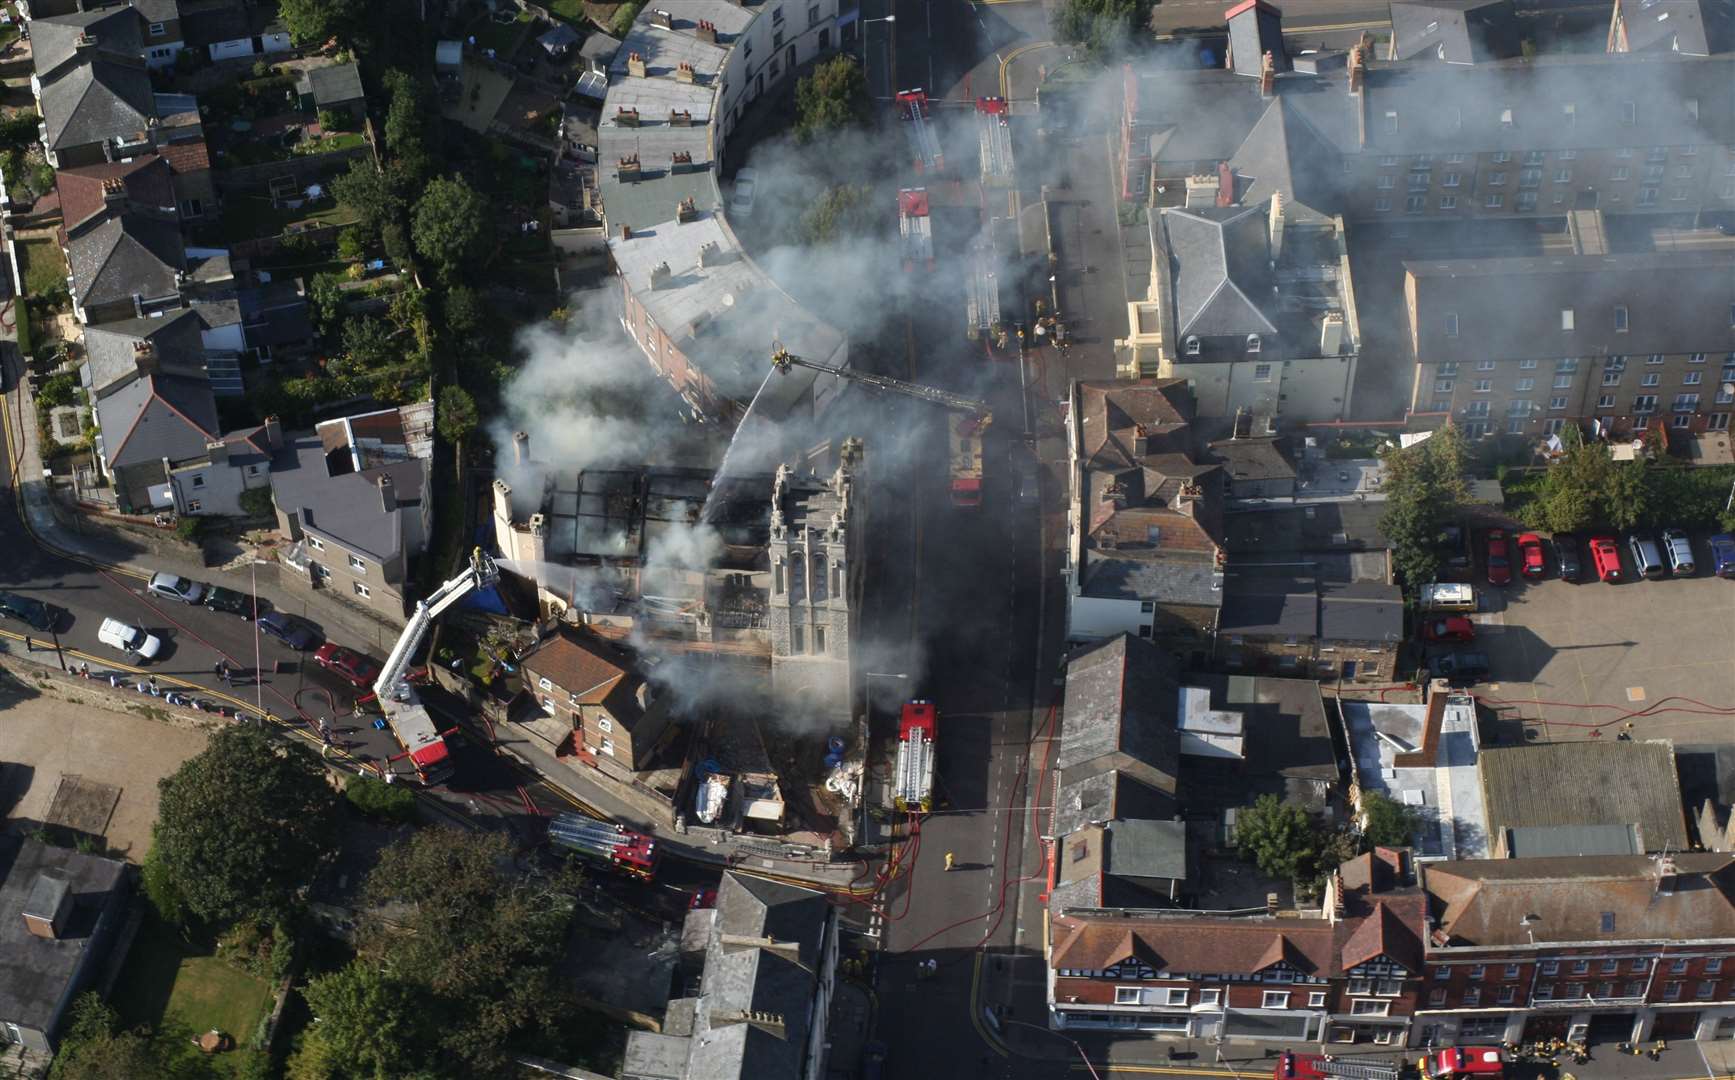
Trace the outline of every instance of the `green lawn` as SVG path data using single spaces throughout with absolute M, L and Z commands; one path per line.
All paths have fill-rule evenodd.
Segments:
M 52 238 L 18 240 L 17 247 L 27 296 L 39 297 L 57 289 L 64 291 L 67 265 L 58 245 Z
M 587 30 L 591 29 L 585 13 L 585 5 L 582 0 L 548 0 L 545 5 L 553 15 L 565 21 Z
M 242 195 L 236 194 L 226 198 L 223 210 L 223 225 L 225 236 L 232 241 L 279 235 L 291 225 L 302 222 L 343 225 L 349 222 L 350 216 L 331 199 L 317 200 L 299 209 L 280 209 L 273 207 L 269 196 Z
M 496 22 L 491 16 L 483 20 L 473 28 L 477 41 L 477 48 L 481 50 L 493 48 L 501 59 L 508 58 L 533 17 L 529 12 L 519 12 L 516 19 L 509 23 Z
M 266 983 L 216 958 L 209 947 L 186 943 L 176 931 L 148 915 L 130 950 L 111 999 L 125 1024 L 146 1024 L 162 1038 L 179 1040 L 213 1029 L 228 1033 L 239 1048 L 251 1041 L 261 1019 L 270 1009 L 273 994 Z M 241 1049 L 214 1057 L 226 1071 L 236 1071 L 253 1052 Z

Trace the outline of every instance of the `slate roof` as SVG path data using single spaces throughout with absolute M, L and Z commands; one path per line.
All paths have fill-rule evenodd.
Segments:
M 74 227 L 105 209 L 104 183 L 117 179 L 124 185 L 126 198 L 133 204 L 175 214 L 178 204 L 173 185 L 172 173 L 166 160 L 154 153 L 146 153 L 127 160 L 59 170 L 56 174 L 56 186 L 60 196 L 63 220 L 68 228 Z
M 1125 634 L 1074 652 L 1067 663 L 1064 719 L 1056 764 L 1064 784 L 1109 769 L 1119 769 L 1160 790 L 1173 791 L 1178 761 L 1178 736 L 1175 725 L 1173 684 L 1175 669 L 1173 660 L 1151 642 Z
M 1186 673 L 1181 679 L 1181 685 L 1207 689 L 1212 708 L 1242 713 L 1246 760 L 1243 772 L 1248 776 L 1271 775 L 1291 779 L 1336 782 L 1339 778 L 1337 759 L 1318 683 L 1311 680 L 1255 676 Z M 1188 769 L 1204 763 L 1189 759 Z
M 238 291 L 237 299 L 246 342 L 251 347 L 276 347 L 301 344 L 310 341 L 314 334 L 306 300 L 298 286 L 291 282 L 278 281 Z
M 537 38 L 538 44 L 551 53 L 555 53 L 571 47 L 579 42 L 579 36 L 576 30 L 569 24 L 563 22 L 558 24 Z
M 1080 418 L 1080 456 L 1091 467 L 1122 468 L 1138 467 L 1150 454 L 1186 454 L 1191 448 L 1190 414 L 1191 406 L 1185 380 L 1148 378 L 1136 380 L 1082 381 L 1077 384 Z M 1137 456 L 1134 441 L 1141 433 L 1148 441 L 1146 456 Z
M 1163 229 L 1171 265 L 1171 287 L 1177 339 L 1189 336 L 1216 337 L 1277 333 L 1276 328 L 1253 297 L 1263 297 L 1271 291 L 1268 226 L 1265 214 L 1260 207 L 1163 209 L 1153 225 Z
M 1237 74 L 1256 77 L 1261 73 L 1264 53 L 1272 52 L 1275 72 L 1290 71 L 1290 61 L 1281 34 L 1281 11 L 1262 0 L 1242 0 L 1224 13 L 1229 37 L 1229 49 Z
M 147 462 L 192 460 L 205 455 L 207 444 L 217 440 L 218 422 L 215 401 L 208 379 L 156 374 L 142 376 L 98 398 L 97 409 L 108 464 L 114 468 Z
M 1666 739 L 1628 742 L 1609 740 L 1564 742 L 1484 749 L 1479 758 L 1490 832 L 1522 826 L 1639 824 L 1646 851 L 1682 851 L 1690 847 L 1672 745 Z
M 100 54 L 89 61 L 72 66 L 41 87 L 40 104 L 49 147 L 57 151 L 101 143 L 110 139 L 130 139 L 144 135 L 155 112 L 150 76 L 137 60 L 122 61 Z
M 297 90 L 302 93 L 311 94 L 316 105 L 321 108 L 365 99 L 358 63 L 350 62 L 305 70 Z
M 142 46 L 142 25 L 139 14 L 131 7 L 117 6 L 30 20 L 30 40 L 34 73 L 44 81 L 80 54 L 76 46 L 81 36 L 88 34 L 95 39 L 94 50 L 130 59 L 139 56 Z
M 174 221 L 134 211 L 125 211 L 69 235 L 67 253 L 75 297 L 86 307 L 131 299 L 135 296 L 154 298 L 172 296 L 178 292 L 177 273 L 185 270 L 187 263 L 180 230 Z
M 1616 355 L 1735 350 L 1735 328 L 1728 314 L 1735 299 L 1735 275 L 1728 273 L 1731 256 L 1727 249 L 1691 249 L 1639 254 L 1410 261 L 1403 264 L 1417 285 L 1413 331 L 1418 359 L 1425 364 L 1467 356 L 1506 358 Z M 1447 314 L 1458 314 L 1458 337 L 1447 337 Z M 1616 306 L 1627 309 L 1627 329 L 1616 331 Z M 1572 309 L 1574 330 L 1562 331 L 1562 310 Z
M 1281 192 L 1288 221 L 1321 222 L 1329 220 L 1331 211 L 1342 203 L 1339 181 L 1343 175 L 1340 153 L 1312 126 L 1290 97 L 1273 98 L 1228 163 L 1236 177 L 1238 199 L 1244 206 L 1255 207 Z
M 274 455 L 270 477 L 276 504 L 288 514 L 299 513 L 304 527 L 384 563 L 403 553 L 402 508 L 415 505 L 422 498 L 426 463 L 414 458 L 335 476 L 328 471 L 325 451 L 316 435 L 304 434 L 286 438 L 284 448 Z M 386 514 L 376 479 L 382 474 L 389 476 L 400 511 Z
M 822 937 L 830 916 L 830 904 L 821 892 L 726 872 L 718 889 L 717 913 L 706 955 L 685 1077 L 697 1080 L 798 1080 L 806 1074 L 806 1055 Z M 781 1016 L 785 1028 L 780 1036 L 755 1025 L 725 1018 L 745 1011 Z M 768 938 L 800 945 L 793 956 L 778 950 L 724 943 L 723 937 Z
M 48 1030 L 88 947 L 103 906 L 114 891 L 124 886 L 127 868 L 123 862 L 19 838 L 0 836 L 0 1018 L 38 1030 Z M 32 890 L 44 870 L 59 875 L 75 899 L 60 938 L 46 939 L 30 934 L 22 914 Z
M 1519 29 L 1511 0 L 1392 0 L 1389 6 L 1393 35 L 1391 60 L 1437 59 L 1450 64 L 1473 64 L 1495 59 L 1507 59 L 1520 55 Z
M 1070 910 L 1101 908 L 1153 908 L 1169 906 L 1174 885 L 1188 879 L 1187 823 L 1177 820 L 1119 819 L 1064 834 L 1057 849 L 1059 863 L 1048 909 L 1058 915 Z
M 1223 604 L 1218 626 L 1220 634 L 1303 639 L 1316 638 L 1319 628 L 1319 601 L 1316 583 L 1311 577 L 1249 576 L 1232 573 L 1225 580 Z
M 1643 856 L 1603 856 L 1431 862 L 1421 866 L 1420 872 L 1430 911 L 1452 946 L 1515 946 L 1549 942 L 1568 943 L 1673 940 L 1687 936 L 1703 940 L 1735 940 L 1735 854 L 1683 852 L 1670 856 L 1675 870 L 1671 889 L 1660 888 L 1663 866 L 1661 859 Z
M 171 23 L 181 18 L 181 11 L 177 0 L 129 0 L 130 4 L 140 13 L 146 23 Z
M 1281 439 L 1260 437 L 1217 440 L 1209 444 L 1208 460 L 1222 466 L 1231 480 L 1251 482 L 1269 480 L 1293 480 L 1298 472 Z
M 1706 56 L 1730 51 L 1735 44 L 1735 5 L 1729 0 L 1619 0 L 1618 7 L 1624 24 L 1628 49 L 1633 52 L 1653 50 L 1690 56 Z
M 621 41 L 607 34 L 594 31 L 586 37 L 579 51 L 579 56 L 589 64 L 605 67 L 610 64 L 621 47 Z
M 1118 818 L 1149 820 L 1161 820 L 1175 817 L 1179 808 L 1174 796 L 1122 770 L 1114 769 L 1096 772 L 1080 769 L 1085 774 L 1074 781 L 1065 776 L 1059 791 L 1053 827 L 1055 835 L 1066 836 L 1091 823 L 1104 823 Z
M 156 318 L 147 317 L 115 321 L 86 327 L 84 337 L 90 386 L 100 393 L 139 373 L 138 345 L 147 343 L 154 347 L 158 369 L 167 374 L 202 377 L 205 370 L 205 354 L 201 336 L 201 321 L 193 310 L 184 309 Z

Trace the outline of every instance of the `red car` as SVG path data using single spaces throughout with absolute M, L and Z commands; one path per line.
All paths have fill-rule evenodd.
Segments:
M 380 671 L 380 665 L 366 656 L 349 649 L 327 642 L 315 652 L 314 659 L 323 667 L 347 681 L 358 689 L 369 690 Z
M 1475 628 L 1470 619 L 1462 616 L 1445 616 L 1427 619 L 1422 628 L 1422 637 L 1429 642 L 1469 642 L 1475 638 Z
M 1492 585 L 1501 586 L 1511 583 L 1510 553 L 1505 530 L 1493 529 L 1486 534 L 1486 568 L 1487 580 Z
M 1517 542 L 1521 557 L 1521 572 L 1524 577 L 1531 579 L 1541 579 L 1546 574 L 1546 561 L 1543 543 L 1540 537 L 1534 532 L 1526 532 L 1519 536 Z
M 1622 571 L 1618 547 L 1614 538 L 1603 536 L 1590 538 L 1589 544 L 1592 560 L 1599 578 L 1605 583 L 1614 583 L 1622 580 Z

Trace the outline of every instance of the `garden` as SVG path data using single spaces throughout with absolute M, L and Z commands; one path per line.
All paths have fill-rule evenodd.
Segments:
M 293 157 L 339 152 L 364 146 L 366 137 L 341 115 L 304 108 L 293 76 L 266 70 L 262 75 L 211 89 L 203 98 L 206 130 L 210 135 L 215 155 L 223 165 L 242 166 L 287 160 Z

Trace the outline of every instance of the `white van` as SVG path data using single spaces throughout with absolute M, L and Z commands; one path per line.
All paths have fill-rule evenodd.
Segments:
M 1423 585 L 1420 591 L 1419 608 L 1424 611 L 1475 612 L 1478 608 L 1478 600 L 1472 585 L 1460 583 L 1435 583 Z
M 111 618 L 105 618 L 100 625 L 98 636 L 101 642 L 122 652 L 135 655 L 144 660 L 154 659 L 161 651 L 161 640 L 141 629 Z

